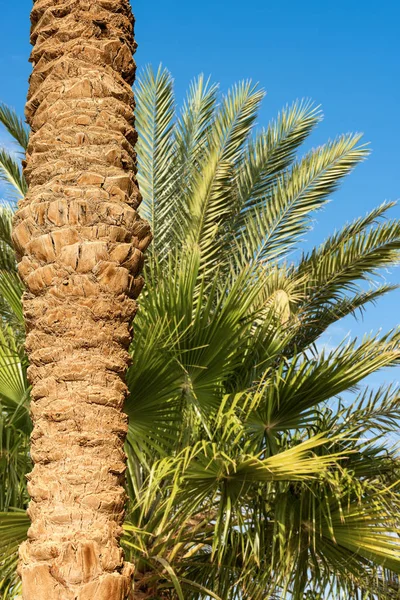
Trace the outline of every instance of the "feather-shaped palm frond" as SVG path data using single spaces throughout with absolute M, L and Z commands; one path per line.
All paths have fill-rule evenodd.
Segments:
M 19 145 L 23 151 L 26 151 L 28 145 L 29 131 L 21 118 L 17 114 L 14 110 L 4 104 L 0 103 L 0 122 Z
M 306 306 L 325 303 L 334 301 L 347 291 L 357 291 L 357 284 L 362 280 L 369 280 L 380 268 L 398 264 L 400 256 L 400 224 L 398 220 L 384 222 L 367 229 L 359 226 L 359 222 L 344 228 L 341 232 L 327 239 L 320 247 L 303 257 L 299 264 L 297 272 L 306 286 L 307 298 L 305 302 Z
M 261 101 L 264 94 L 249 82 L 243 82 L 234 88 L 224 97 L 215 117 L 214 123 L 207 140 L 207 147 L 202 158 L 187 201 L 190 217 L 184 239 L 184 246 L 191 248 L 196 245 L 200 248 L 202 265 L 211 265 L 215 262 L 216 254 L 221 247 L 221 229 L 224 223 L 232 213 L 234 206 L 232 194 L 232 180 L 235 176 L 235 165 L 241 155 L 255 119 Z
M 23 197 L 26 193 L 27 189 L 27 185 L 22 173 L 19 162 L 3 149 L 0 149 L 0 179 L 10 184 L 10 188 L 16 196 Z
M 276 120 L 271 122 L 266 130 L 257 134 L 254 140 L 250 140 L 247 148 L 237 166 L 238 171 L 237 182 L 238 213 L 235 217 L 235 226 L 236 234 L 239 235 L 250 212 L 256 212 L 263 208 L 268 193 L 278 174 L 290 166 L 295 156 L 296 150 L 312 131 L 321 119 L 321 112 L 309 102 L 296 102 L 292 106 L 284 108 Z
M 241 259 L 266 261 L 275 259 L 287 253 L 309 227 L 311 214 L 322 206 L 337 187 L 341 179 L 351 171 L 367 154 L 366 148 L 357 144 L 361 137 L 357 135 L 347 135 L 310 152 L 304 159 L 294 165 L 283 174 L 278 176 L 262 207 L 258 210 L 251 211 L 245 218 L 244 230 L 240 238 Z
M 182 182 L 188 185 L 188 193 L 190 190 L 190 183 L 192 175 L 201 159 L 201 152 L 204 151 L 207 140 L 211 133 L 215 119 L 215 114 L 218 89 L 218 85 L 212 84 L 201 75 L 191 83 L 187 96 L 177 120 L 175 131 L 176 149 L 178 168 L 182 178 Z
M 11 205 L 3 202 L 0 206 L 0 271 L 15 272 L 16 268 L 15 252 L 12 245 L 11 234 L 13 210 Z
M 175 105 L 173 91 L 173 80 L 168 71 L 160 66 L 156 74 L 149 67 L 143 71 L 136 89 L 136 99 L 137 103 L 136 118 L 137 128 L 140 133 L 137 144 L 138 166 L 138 176 L 141 193 L 143 197 L 142 210 L 143 215 L 150 223 L 153 235 L 159 247 L 163 247 L 169 234 L 169 213 L 173 210 L 170 191 L 173 187 L 175 174 L 172 165 L 174 155 L 173 130 L 173 122 Z

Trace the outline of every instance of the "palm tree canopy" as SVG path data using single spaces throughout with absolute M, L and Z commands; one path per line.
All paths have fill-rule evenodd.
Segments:
M 400 414 L 398 386 L 370 389 L 356 386 L 373 372 L 400 363 L 400 331 L 346 341 L 331 352 L 319 350 L 317 340 L 330 325 L 378 300 L 396 286 L 377 283 L 380 270 L 399 261 L 400 223 L 386 217 L 394 203 L 386 203 L 333 234 L 321 245 L 293 262 L 291 252 L 299 248 L 317 210 L 324 206 L 340 183 L 369 154 L 359 135 L 344 135 L 298 158 L 300 146 L 322 119 L 321 111 L 310 102 L 297 102 L 283 109 L 265 130 L 254 131 L 263 92 L 250 82 L 242 82 L 221 97 L 217 87 L 201 76 L 192 83 L 182 108 L 176 109 L 172 77 L 165 68 L 144 70 L 136 86 L 139 178 L 143 198 L 142 213 L 150 222 L 155 237 L 146 266 L 146 286 L 136 324 L 128 381 L 130 396 L 126 407 L 130 420 L 127 444 L 129 505 L 124 542 L 127 554 L 136 565 L 136 598 L 210 598 L 233 600 L 347 598 L 398 598 L 400 573 L 398 456 L 392 440 Z M 19 593 L 15 576 L 16 550 L 27 530 L 25 474 L 28 469 L 29 399 L 23 343 L 22 286 L 17 274 L 10 237 L 11 210 L 4 206 L 0 214 L 0 309 L 3 323 L 0 332 L 1 461 L 0 502 L 3 545 L 0 589 L 6 598 Z M 18 161 L 1 150 L 0 173 L 20 196 L 26 189 Z M 0 120 L 24 151 L 27 132 L 13 111 L 1 106 Z

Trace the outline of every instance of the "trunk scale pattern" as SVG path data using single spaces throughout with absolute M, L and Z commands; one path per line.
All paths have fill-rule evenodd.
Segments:
M 135 76 L 133 18 L 128 0 L 36 0 L 31 15 L 32 71 L 26 113 L 31 130 L 25 169 L 29 192 L 19 205 L 14 224 L 13 238 L 26 291 L 23 299 L 27 331 L 26 349 L 31 363 L 28 374 L 32 387 L 31 413 L 34 426 L 30 450 L 35 467 L 28 477 L 30 526 L 27 541 L 21 545 L 19 566 L 24 600 L 124 600 L 130 596 L 133 568 L 124 558 L 119 546 L 126 498 L 123 486 L 126 459 L 123 448 L 128 419 L 122 410 L 127 391 L 123 378 L 129 361 L 128 347 L 131 341 L 131 322 L 136 310 L 136 299 L 142 287 L 143 252 L 151 241 L 150 226 L 137 215 L 140 198 L 136 177 L 133 81 Z

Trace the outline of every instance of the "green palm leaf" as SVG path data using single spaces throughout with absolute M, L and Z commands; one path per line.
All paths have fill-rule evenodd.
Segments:
M 253 211 L 246 217 L 241 242 L 242 254 L 249 260 L 271 260 L 283 255 L 293 246 L 309 226 L 310 213 L 318 209 L 327 201 L 330 194 L 337 188 L 339 181 L 353 169 L 367 154 L 366 148 L 358 145 L 360 135 L 347 135 L 310 152 L 303 160 L 297 163 L 289 170 L 277 178 L 263 207 L 258 211 Z
M 153 235 L 158 245 L 162 248 L 169 233 L 169 215 L 173 208 L 169 191 L 173 185 L 175 172 L 171 167 L 174 153 L 173 128 L 174 108 L 173 83 L 172 78 L 168 71 L 160 66 L 156 74 L 149 66 L 143 72 L 136 88 L 136 99 L 137 103 L 136 118 L 137 128 L 140 133 L 137 144 L 138 166 L 138 176 L 141 192 L 143 196 L 142 211 L 143 215 L 150 223 Z
M 220 245 L 218 241 L 221 226 L 224 220 L 231 214 L 233 207 L 231 183 L 234 171 L 234 166 L 243 151 L 243 147 L 250 133 L 251 127 L 255 120 L 257 110 L 263 97 L 263 92 L 259 90 L 249 82 L 243 82 L 230 91 L 224 99 L 216 115 L 212 130 L 207 141 L 208 148 L 199 166 L 188 201 L 188 211 L 191 218 L 188 224 L 184 240 L 186 246 L 190 248 L 197 245 L 200 249 L 203 264 L 207 264 L 213 261 Z
M 359 222 L 346 227 L 308 255 L 304 256 L 299 265 L 297 273 L 306 283 L 306 293 L 308 297 L 305 302 L 305 306 L 318 305 L 336 300 L 344 291 L 357 289 L 356 285 L 357 281 L 369 279 L 380 268 L 398 263 L 400 255 L 400 223 L 396 221 L 386 221 L 368 229 L 359 226 Z
M 22 120 L 16 113 L 16 112 L 4 104 L 0 104 L 0 123 L 6 128 L 8 132 L 20 146 L 24 151 L 26 150 L 28 145 L 29 131 L 25 125 Z
M 8 153 L 4 149 L 0 149 L 0 179 L 10 184 L 12 189 L 17 196 L 22 197 L 27 193 L 27 186 L 20 167 L 17 161 Z
M 238 237 L 245 224 L 246 218 L 263 208 L 268 193 L 278 174 L 289 167 L 295 156 L 296 150 L 312 131 L 321 119 L 321 112 L 309 102 L 295 102 L 292 106 L 284 108 L 276 120 L 270 123 L 267 130 L 258 134 L 254 141 L 250 140 L 248 146 L 238 166 L 237 189 L 239 212 L 235 219 L 235 226 Z

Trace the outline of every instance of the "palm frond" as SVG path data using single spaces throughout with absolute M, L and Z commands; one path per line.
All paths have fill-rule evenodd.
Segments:
M 326 203 L 330 194 L 338 187 L 340 180 L 352 170 L 368 153 L 365 147 L 358 144 L 361 135 L 347 135 L 310 152 L 304 159 L 297 163 L 284 174 L 279 176 L 260 210 L 252 212 L 245 220 L 243 234 L 240 241 L 241 253 L 247 260 L 271 261 L 287 253 L 309 226 L 311 214 Z
M 397 423 L 400 419 L 400 390 L 398 385 L 392 384 L 382 386 L 377 389 L 371 389 L 367 387 L 350 405 L 344 405 L 341 409 L 336 411 L 335 418 L 339 428 L 345 427 L 349 430 L 353 429 L 358 431 L 360 436 L 366 433 L 370 434 L 376 432 L 380 435 L 391 434 L 396 430 Z
M 10 184 L 13 194 L 23 198 L 27 191 L 27 185 L 18 162 L 8 153 L 4 149 L 0 149 L 0 179 Z
M 275 431 L 305 427 L 312 419 L 317 406 L 347 390 L 351 389 L 369 375 L 384 367 L 393 366 L 400 361 L 400 349 L 398 335 L 381 339 L 374 338 L 366 339 L 357 348 L 356 341 L 343 345 L 326 356 L 323 350 L 316 360 L 300 355 L 294 357 L 288 366 L 283 361 L 273 376 L 261 384 L 256 394 L 260 395 L 257 409 L 248 422 L 248 427 L 254 436 L 264 438 L 267 431 L 269 436 Z
M 20 146 L 25 152 L 28 145 L 29 135 L 29 131 L 21 119 L 14 110 L 4 104 L 0 103 L 0 123 L 6 128 L 8 132 Z
M 201 159 L 201 152 L 205 150 L 205 145 L 210 135 L 214 123 L 218 86 L 214 84 L 210 84 L 210 80 L 205 80 L 203 75 L 201 75 L 191 83 L 188 94 L 178 118 L 175 130 L 176 152 L 177 167 L 180 178 L 180 185 L 187 186 L 186 192 L 190 193 L 192 177 Z
M 304 302 L 303 310 L 336 300 L 346 291 L 357 291 L 357 282 L 367 279 L 378 272 L 379 268 L 393 266 L 398 263 L 400 255 L 400 223 L 396 220 L 384 222 L 368 229 L 357 227 L 358 223 L 346 227 L 339 233 L 329 238 L 321 246 L 302 258 L 297 269 L 297 273 L 306 283 L 305 295 L 309 297 Z
M 27 361 L 21 346 L 21 342 L 19 338 L 19 332 L 12 329 L 10 325 L 4 325 L 0 327 L 0 413 L 3 417 L 7 416 L 7 423 L 26 433 L 30 433 L 30 423 L 28 413 L 29 388 L 26 375 Z
M 354 503 L 348 507 L 330 512 L 330 522 L 333 532 L 334 538 L 332 542 L 375 563 L 381 565 L 395 573 L 400 573 L 400 548 L 398 540 L 400 529 L 397 518 L 393 516 L 392 507 L 386 506 L 378 495 L 371 498 L 365 498 L 362 503 Z M 328 537 L 328 531 L 325 536 Z
M 16 266 L 15 252 L 13 247 L 11 238 L 12 222 L 13 211 L 11 206 L 3 202 L 0 206 L 0 269 L 9 272 L 15 272 Z
M 31 463 L 28 452 L 29 444 L 29 437 L 26 431 L 21 431 L 8 419 L 6 414 L 0 414 L 0 461 L 1 465 L 0 480 L 0 511 L 6 511 L 16 507 L 24 507 L 27 502 L 26 475 L 31 468 Z
M 149 66 L 142 72 L 136 87 L 136 99 L 137 103 L 136 120 L 139 135 L 136 148 L 138 157 L 138 178 L 143 199 L 141 207 L 143 215 L 150 223 L 153 235 L 158 246 L 162 248 L 169 233 L 170 212 L 174 209 L 169 189 L 173 186 L 176 175 L 172 166 L 174 158 L 174 150 L 173 127 L 175 104 L 173 90 L 173 81 L 169 72 L 160 65 L 156 73 Z
M 12 510 L 14 511 L 0 513 L 0 535 L 2 542 L 0 549 L 0 563 L 1 567 L 0 584 L 0 591 L 4 596 L 5 599 L 14 598 L 20 590 L 21 586 L 16 570 L 18 559 L 18 546 L 25 540 L 30 523 L 28 516 L 24 510 Z
M 224 97 L 215 119 L 207 144 L 208 148 L 198 170 L 188 201 L 188 211 L 191 217 L 184 239 L 184 245 L 189 248 L 197 245 L 200 249 L 203 264 L 209 264 L 213 262 L 220 246 L 220 230 L 224 222 L 232 212 L 234 206 L 232 196 L 232 178 L 234 174 L 234 165 L 238 161 L 255 120 L 258 108 L 263 97 L 263 92 L 259 90 L 248 81 L 240 84 L 234 88 Z
M 238 166 L 237 186 L 238 206 L 239 211 L 235 219 L 235 225 L 236 235 L 239 236 L 249 212 L 259 210 L 263 205 L 271 186 L 280 172 L 288 168 L 293 160 L 297 149 L 321 120 L 321 112 L 310 102 L 304 102 L 296 102 L 289 107 L 284 108 L 276 120 L 271 122 L 266 131 L 261 131 L 254 140 L 250 140 L 247 148 Z
M 15 325 L 23 326 L 24 322 L 22 302 L 23 285 L 17 273 L 0 270 L 0 315 L 7 318 L 9 323 L 14 318 L 16 321 Z M 2 303 L 6 306 L 1 307 Z

